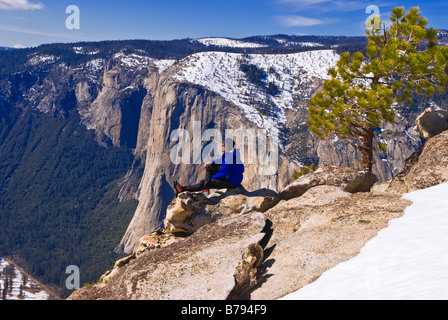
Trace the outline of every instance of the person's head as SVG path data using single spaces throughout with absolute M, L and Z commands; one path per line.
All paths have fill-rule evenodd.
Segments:
M 223 144 L 222 145 L 222 151 L 223 153 L 227 151 L 227 152 L 233 150 L 235 146 L 235 144 L 234 140 L 230 138 L 226 138 Z

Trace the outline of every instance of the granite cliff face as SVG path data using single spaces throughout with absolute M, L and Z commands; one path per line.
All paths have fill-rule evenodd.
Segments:
M 238 108 L 215 93 L 196 85 L 174 81 L 169 76 L 169 71 L 161 77 L 157 91 L 155 92 L 148 138 L 146 149 L 146 159 L 145 170 L 139 188 L 139 205 L 132 221 L 120 245 L 125 252 L 132 252 L 137 246 L 140 237 L 157 228 L 163 220 L 166 209 L 174 196 L 171 181 L 177 180 L 183 183 L 190 183 L 202 178 L 203 172 L 201 165 L 179 164 L 173 164 L 170 158 L 170 152 L 178 142 L 169 140 L 172 130 L 183 129 L 193 133 L 193 121 L 202 121 L 201 132 L 214 127 L 224 134 L 226 128 L 237 128 L 258 129 L 255 125 L 249 122 Z M 292 172 L 297 166 L 289 163 L 282 154 L 279 160 L 279 170 L 277 175 L 269 176 L 260 176 L 257 164 L 247 165 L 243 185 L 250 189 L 265 187 L 276 190 L 291 181 Z
M 403 171 L 392 180 L 387 190 L 390 192 L 401 194 L 427 188 L 436 185 L 443 183 L 448 181 L 448 150 L 447 146 L 448 140 L 448 131 L 445 131 L 429 139 L 422 148 L 413 153 L 406 163 Z

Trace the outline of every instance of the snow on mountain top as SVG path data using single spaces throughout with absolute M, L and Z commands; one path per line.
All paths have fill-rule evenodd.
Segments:
M 448 182 L 434 187 L 405 194 L 403 198 L 413 201 L 412 205 L 405 209 L 405 214 L 400 218 L 390 221 L 389 226 L 381 231 L 363 247 L 359 255 L 325 272 L 318 280 L 282 298 L 286 300 L 302 299 L 339 300 L 353 299 L 364 300 L 442 300 L 448 299 L 448 235 Z
M 319 50 L 289 54 L 242 54 L 218 52 L 206 52 L 194 54 L 182 60 L 184 67 L 178 71 L 175 76 L 178 80 L 200 85 L 219 94 L 229 101 L 240 107 L 245 113 L 246 117 L 259 127 L 266 129 L 269 135 L 279 135 L 281 126 L 286 123 L 285 110 L 289 108 L 294 108 L 294 97 L 304 102 L 310 98 L 315 88 L 314 79 L 328 79 L 328 69 L 335 66 L 339 57 L 333 50 Z M 267 75 L 266 83 L 274 83 L 280 91 L 276 96 L 268 95 L 246 79 L 246 75 L 240 70 L 241 63 L 252 64 L 265 71 Z M 266 115 L 255 107 L 259 105 L 273 104 L 276 108 L 274 115 Z
M 94 55 L 99 53 L 101 51 L 97 50 L 89 51 L 85 51 L 85 48 L 83 47 L 73 47 L 73 51 L 77 54 L 81 54 Z
M 154 59 L 145 55 L 135 54 L 136 53 L 129 54 L 125 54 L 122 52 L 114 54 L 114 58 L 120 60 L 120 64 L 124 67 L 132 69 L 136 68 L 139 69 L 143 68 L 148 67 L 150 63 L 154 63 L 159 70 L 160 73 L 174 64 L 176 60 L 167 59 L 157 60 L 159 59 Z
M 59 59 L 56 56 L 52 55 L 35 55 L 29 59 L 27 63 L 28 64 L 33 66 L 42 63 L 51 63 Z
M 311 42 L 294 42 L 287 45 L 288 46 L 293 46 L 310 47 L 321 47 L 325 46 L 319 43 Z
M 245 42 L 243 41 L 224 38 L 201 38 L 199 39 L 193 40 L 201 43 L 207 46 L 229 47 L 238 48 L 256 48 L 267 47 L 266 45 L 256 44 L 258 43 Z
M 161 73 L 165 70 L 172 66 L 176 61 L 177 60 L 169 59 L 165 59 L 159 60 L 153 59 L 153 63 L 155 64 L 159 71 L 159 73 Z
M 275 39 L 278 43 L 282 44 L 286 47 L 296 46 L 301 47 L 323 47 L 324 45 L 319 43 L 313 42 L 293 42 L 283 39 Z
M 119 52 L 114 55 L 114 59 L 119 59 L 121 64 L 123 67 L 132 68 L 141 68 L 146 67 L 148 66 L 151 59 L 147 56 L 140 55 L 136 54 L 124 54 L 123 52 Z

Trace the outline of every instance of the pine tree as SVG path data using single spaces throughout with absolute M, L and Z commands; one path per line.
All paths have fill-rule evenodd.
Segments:
M 412 104 L 411 95 L 426 93 L 429 97 L 436 91 L 443 92 L 448 86 L 448 47 L 439 46 L 437 42 L 438 31 L 427 27 L 428 23 L 417 8 L 411 8 L 407 13 L 403 7 L 395 7 L 390 18 L 391 23 L 388 27 L 384 24 L 379 28 L 366 31 L 368 38 L 366 50 L 367 58 L 359 51 L 352 55 L 348 52 L 342 53 L 336 67 L 329 70 L 330 79 L 324 82 L 322 91 L 315 95 L 309 102 L 309 111 L 311 132 L 322 139 L 336 133 L 341 139 L 350 139 L 362 154 L 362 169 L 372 172 L 375 129 L 385 122 L 393 123 L 395 118 L 394 105 L 404 103 Z

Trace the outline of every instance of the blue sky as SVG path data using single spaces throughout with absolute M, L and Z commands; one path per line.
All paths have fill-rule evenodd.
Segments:
M 424 16 L 428 18 L 430 26 L 441 29 L 448 29 L 448 1 L 444 0 L 421 1 L 367 0 L 334 1 L 326 0 L 229 0 L 223 1 L 209 0 L 33 0 L 0 0 L 0 46 L 21 47 L 34 46 L 45 43 L 130 39 L 144 39 L 163 40 L 206 37 L 227 37 L 240 38 L 255 35 L 287 34 L 292 35 L 364 35 L 364 24 L 368 16 L 365 9 L 370 5 L 377 5 L 383 18 L 387 19 L 393 7 L 398 6 L 412 7 L 419 6 Z M 66 29 L 66 19 L 71 15 L 66 13 L 66 9 L 70 4 L 79 7 L 80 29 Z

